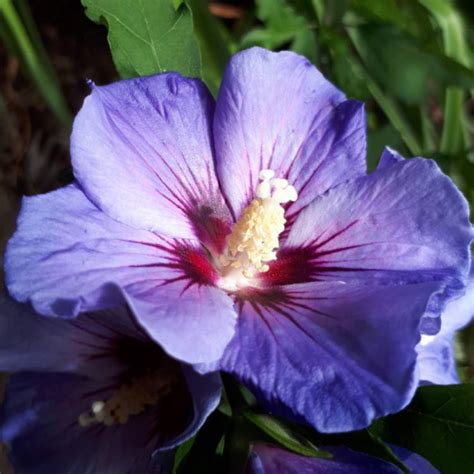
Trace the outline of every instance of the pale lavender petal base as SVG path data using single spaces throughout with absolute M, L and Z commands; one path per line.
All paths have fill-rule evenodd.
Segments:
M 254 195 L 260 169 L 273 169 L 278 177 L 287 178 L 299 193 L 299 200 L 288 208 L 288 213 L 292 218 L 315 197 L 340 182 L 366 174 L 365 151 L 365 116 L 362 103 L 346 100 L 344 95 L 322 76 L 320 72 L 303 57 L 291 52 L 274 53 L 260 48 L 251 48 L 233 56 L 226 69 L 217 101 L 214 125 L 217 173 L 224 193 L 236 219 Z

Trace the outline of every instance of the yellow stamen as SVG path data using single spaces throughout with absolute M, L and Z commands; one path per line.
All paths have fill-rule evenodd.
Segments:
M 274 178 L 273 170 L 262 170 L 259 176 L 261 180 L 256 190 L 256 197 L 243 212 L 227 239 L 227 247 L 225 253 L 221 255 L 219 261 L 223 268 L 223 276 L 220 283 L 222 287 L 232 290 L 244 284 L 246 280 L 253 277 L 256 273 L 269 271 L 268 262 L 276 259 L 276 252 L 279 246 L 279 236 L 283 232 L 286 221 L 282 204 L 297 200 L 297 194 L 295 188 L 288 184 L 287 180 L 280 178 Z
M 177 380 L 176 375 L 171 372 L 167 373 L 162 370 L 158 371 L 150 372 L 134 379 L 128 384 L 121 386 L 107 401 L 97 400 L 92 403 L 90 411 L 82 413 L 78 419 L 79 426 L 87 427 L 93 424 L 101 423 L 107 426 L 115 424 L 125 424 L 131 415 L 139 415 L 149 407 L 156 405 L 164 395 L 168 394 L 172 389 Z

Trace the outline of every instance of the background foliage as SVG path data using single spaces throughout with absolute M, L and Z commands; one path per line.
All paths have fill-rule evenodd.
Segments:
M 260 0 L 250 1 L 158 0 L 81 0 L 0 0 L 0 245 L 4 244 L 13 228 L 20 195 L 48 191 L 71 180 L 67 141 L 72 118 L 87 93 L 86 77 L 102 84 L 116 79 L 176 70 L 189 76 L 201 76 L 216 95 L 222 72 L 229 55 L 255 44 L 275 50 L 290 49 L 306 56 L 349 96 L 366 102 L 369 146 L 367 159 L 372 170 L 386 144 L 409 156 L 433 157 L 461 188 L 474 206 L 474 28 L 474 3 L 470 0 Z M 232 459 L 232 467 L 237 473 L 249 447 L 245 439 L 271 439 L 293 451 L 312 456 L 327 456 L 317 445 L 341 442 L 403 465 L 384 442 L 393 442 L 421 453 L 445 474 L 474 471 L 474 386 L 470 384 L 454 387 L 427 387 L 420 389 L 411 405 L 401 413 L 378 422 L 368 430 L 343 436 L 322 437 L 301 427 L 289 425 L 259 412 L 229 380 L 226 385 L 229 404 L 225 402 L 196 437 L 177 451 L 176 473 L 188 472 L 191 465 L 209 473 L 222 468 L 225 459 Z M 474 329 L 467 329 L 458 342 L 458 365 L 465 382 L 474 380 Z M 221 432 L 228 433 L 224 443 Z

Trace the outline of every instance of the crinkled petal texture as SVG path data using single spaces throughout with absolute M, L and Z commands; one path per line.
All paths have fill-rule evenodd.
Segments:
M 434 340 L 425 345 L 423 344 L 424 340 L 417 346 L 420 384 L 426 384 L 447 385 L 461 383 L 457 372 L 454 348 L 454 335 L 445 335 L 443 336 L 434 336 Z
M 212 122 L 214 111 L 214 101 L 204 85 L 200 81 L 182 77 L 174 72 L 153 76 L 122 81 L 103 87 L 94 87 L 75 120 L 71 140 L 71 151 L 74 174 L 86 194 L 102 211 L 124 223 L 174 237 L 192 238 L 210 217 L 228 219 L 229 214 L 221 196 L 214 168 L 212 136 Z
M 333 454 L 334 458 L 329 459 L 306 457 L 293 453 L 287 451 L 272 445 L 259 443 L 253 446 L 247 466 L 246 470 L 246 474 L 273 474 L 277 473 L 294 474 L 352 474 L 356 473 L 361 474 L 371 474 L 375 473 L 384 474 L 400 474 L 401 472 L 396 466 L 381 460 L 362 453 L 356 452 L 344 447 L 324 447 L 324 450 L 329 451 Z
M 161 472 L 151 458 L 155 450 L 172 448 L 195 434 L 220 401 L 220 378 L 214 374 L 203 376 L 197 374 L 188 366 L 174 363 L 176 374 L 171 391 L 163 396 L 154 407 L 147 408 L 142 414 L 131 416 L 126 424 L 107 427 L 102 424 L 93 424 L 82 428 L 77 421 L 80 414 L 88 412 L 93 401 L 107 399 L 122 386 L 127 384 L 145 370 L 159 370 L 164 362 L 169 371 L 169 359 L 139 326 L 130 312 L 123 307 L 104 312 L 82 315 L 74 320 L 52 320 L 38 316 L 30 309 L 2 298 L 0 302 L 2 319 L 15 320 L 22 331 L 21 336 L 15 333 L 13 325 L 5 324 L 0 335 L 1 340 L 0 365 L 2 371 L 18 371 L 7 384 L 5 399 L 0 412 L 0 438 L 11 447 L 10 455 L 17 472 L 40 473 L 90 473 L 143 472 L 143 466 L 148 466 L 146 472 Z
M 418 357 L 418 363 L 420 371 L 420 379 L 422 383 L 442 384 L 443 385 L 459 383 L 460 380 L 457 372 L 454 348 L 454 341 L 455 333 L 471 322 L 474 315 L 474 285 L 473 270 L 471 269 L 469 281 L 464 295 L 456 299 L 449 302 L 441 316 L 441 328 L 439 333 L 433 336 L 429 336 L 423 335 L 420 343 L 417 347 Z
M 261 279 L 267 287 L 257 292 L 241 292 L 237 332 L 220 363 L 220 368 L 233 373 L 280 413 L 305 420 L 320 431 L 333 432 L 357 429 L 367 426 L 374 418 L 398 411 L 408 403 L 417 384 L 415 347 L 419 340 L 419 326 L 422 315 L 433 309 L 433 295 L 453 294 L 465 285 L 469 264 L 469 246 L 472 236 L 467 204 L 450 180 L 432 162 L 420 159 L 405 160 L 385 155 L 381 168 L 371 175 L 340 184 L 316 199 L 299 214 L 277 259 Z
M 19 220 L 17 231 L 9 243 L 6 255 L 7 286 L 11 295 L 21 302 L 31 301 L 38 313 L 63 317 L 75 316 L 84 311 L 92 311 L 123 303 L 125 298 L 136 313 L 138 320 L 158 343 L 172 356 L 189 363 L 208 362 L 219 358 L 234 332 L 235 314 L 231 298 L 213 286 L 217 276 L 201 246 L 194 240 L 165 239 L 150 231 L 135 229 L 110 218 L 93 204 L 75 184 L 54 192 L 25 199 Z
M 273 169 L 279 177 L 287 178 L 299 193 L 299 199 L 287 209 L 287 217 L 291 221 L 298 211 L 306 205 L 316 196 L 338 183 L 366 174 L 365 155 L 366 142 L 365 131 L 365 116 L 362 104 L 356 101 L 346 101 L 344 95 L 323 77 L 320 72 L 303 57 L 290 52 L 275 53 L 259 48 L 252 48 L 234 55 L 227 66 L 217 101 L 214 123 L 214 133 L 217 171 L 223 191 L 236 218 L 254 196 L 260 169 Z
M 432 283 L 388 287 L 382 286 L 363 287 L 352 283 L 335 282 L 329 283 L 317 282 L 283 287 L 275 291 L 250 294 L 240 301 L 240 311 L 236 335 L 227 348 L 219 367 L 233 374 L 252 389 L 257 396 L 275 413 L 308 423 L 321 432 L 341 432 L 364 428 L 375 418 L 399 411 L 409 402 L 417 385 L 415 347 L 419 340 L 419 321 L 436 286 Z
M 472 239 L 472 233 L 467 202 L 448 177 L 444 175 L 433 161 L 415 158 L 408 160 L 383 160 L 381 167 L 370 175 L 339 185 L 313 201 L 298 217 L 290 232 L 282 253 L 283 258 L 275 263 L 281 267 L 289 256 L 298 260 L 292 281 L 355 281 L 359 284 L 369 286 L 375 283 L 394 285 L 424 281 L 438 281 L 442 283 L 440 292 L 430 300 L 430 316 L 438 315 L 447 300 L 463 291 L 467 281 L 470 263 L 469 245 Z M 266 278 L 273 284 L 272 275 L 276 272 L 271 270 Z M 276 276 L 281 279 L 281 272 Z

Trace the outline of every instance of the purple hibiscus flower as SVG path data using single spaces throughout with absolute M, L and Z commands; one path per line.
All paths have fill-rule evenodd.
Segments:
M 219 402 L 221 389 L 219 377 L 215 374 L 199 375 L 191 368 L 171 358 L 146 334 L 126 306 L 84 315 L 69 321 L 40 317 L 29 308 L 0 294 L 0 370 L 17 372 L 8 380 L 4 402 L 0 410 L 0 439 L 10 447 L 9 457 L 16 471 L 39 474 L 88 473 L 125 473 L 162 472 L 155 452 L 170 449 L 194 435 Z
M 119 82 L 109 86 L 93 87 L 75 121 L 70 145 L 76 183 L 49 194 L 25 198 L 17 229 L 5 255 L 8 291 L 19 301 L 30 301 L 41 314 L 69 317 L 121 303 L 125 297 L 140 323 L 168 354 L 185 362 L 201 365 L 201 370 L 222 369 L 233 374 L 280 413 L 303 420 L 322 431 L 342 431 L 365 427 L 374 418 L 398 411 L 409 402 L 417 385 L 415 368 L 420 318 L 425 312 L 431 324 L 446 299 L 462 289 L 468 274 L 471 233 L 467 202 L 434 162 L 422 159 L 404 160 L 387 150 L 377 171 L 367 176 L 365 158 L 365 116 L 361 102 L 348 100 L 303 57 L 289 52 L 274 53 L 256 47 L 235 55 L 229 62 L 216 103 L 201 82 L 171 73 Z
M 447 385 L 461 383 L 457 372 L 455 355 L 454 350 L 454 341 L 457 332 L 471 322 L 474 316 L 474 269 L 471 268 L 469 280 L 464 295 L 448 303 L 441 316 L 441 328 L 438 334 L 434 335 L 422 335 L 420 343 L 417 347 L 418 357 L 418 362 L 420 373 L 420 380 L 422 384 L 432 384 Z
M 333 455 L 333 459 L 306 457 L 289 452 L 272 445 L 259 443 L 253 446 L 246 470 L 246 474 L 272 474 L 276 473 L 295 474 L 351 474 L 355 473 L 362 474 L 401 474 L 402 472 L 399 468 L 392 464 L 365 454 L 354 451 L 342 446 L 334 447 L 324 447 L 324 451 L 328 451 Z M 410 469 L 413 474 L 437 474 L 438 472 L 430 463 L 420 456 L 398 447 L 390 446 Z

